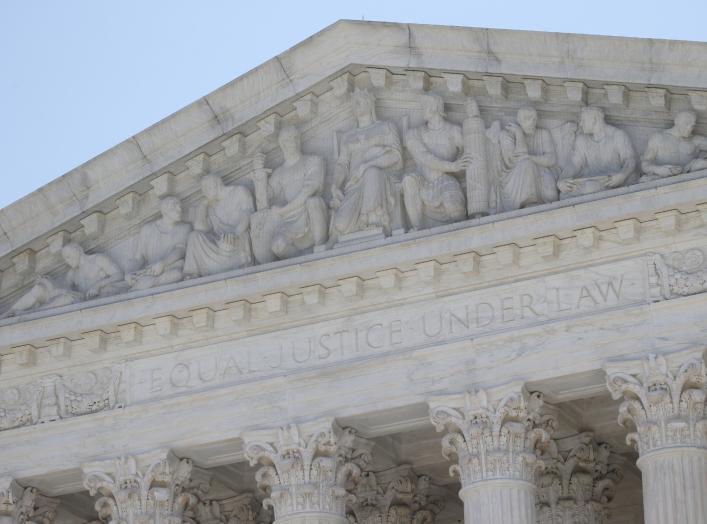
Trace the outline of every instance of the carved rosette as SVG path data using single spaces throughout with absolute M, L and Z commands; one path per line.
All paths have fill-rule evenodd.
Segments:
M 612 460 L 611 451 L 607 443 L 597 443 L 591 433 L 582 433 L 574 436 L 554 440 L 543 455 L 544 470 L 539 476 L 537 482 L 538 490 L 537 507 L 538 523 L 543 524 L 572 524 L 579 522 L 590 524 L 604 524 L 609 517 L 607 507 L 615 495 L 615 487 L 623 478 L 623 469 Z
M 350 427 L 336 432 L 330 425 L 320 428 L 305 436 L 295 424 L 278 429 L 276 442 L 246 439 L 245 454 L 251 465 L 262 464 L 256 475 L 258 487 L 268 494 L 263 506 L 273 508 L 276 521 L 290 517 L 311 514 L 328 514 L 336 520 L 345 521 L 345 505 L 350 496 L 346 489 L 351 489 L 361 474 L 361 467 L 370 461 L 370 452 L 354 448 L 355 432 Z
M 444 500 L 441 489 L 431 485 L 429 477 L 415 475 L 410 466 L 405 465 L 380 472 L 364 472 L 354 491 L 355 501 L 350 503 L 348 519 L 351 524 L 433 524 L 437 516 L 444 507 Z
M 192 462 L 188 459 L 178 459 L 171 453 L 160 453 L 161 456 L 151 457 L 143 467 L 135 457 L 122 457 L 115 460 L 83 466 L 84 472 L 84 485 L 92 496 L 100 494 L 95 505 L 101 521 L 119 524 L 145 524 L 159 522 L 166 524 L 182 524 L 185 512 L 195 506 L 199 501 L 197 496 L 187 491 L 192 473 Z
M 0 478 L 0 522 L 16 524 L 50 524 L 54 522 L 59 501 L 41 495 L 36 488 L 29 487 L 23 488 L 9 477 Z
M 450 474 L 459 476 L 464 487 L 483 481 L 501 479 L 521 480 L 533 484 L 537 472 L 543 465 L 538 458 L 538 451 L 550 441 L 548 430 L 554 423 L 553 419 L 545 417 L 540 412 L 543 402 L 541 393 L 534 393 L 528 396 L 523 392 L 513 392 L 492 403 L 484 389 L 473 394 L 467 393 L 465 397 L 465 406 L 462 410 L 444 406 L 432 407 L 430 414 L 431 420 L 437 430 L 449 432 L 442 438 L 442 453 L 445 458 L 458 457 L 458 463 L 450 467 Z
M 666 359 L 662 356 L 650 355 L 643 363 L 643 371 L 638 374 L 620 373 L 609 373 L 607 377 L 607 385 L 614 399 L 624 399 L 619 409 L 619 424 L 625 427 L 630 421 L 637 430 L 627 435 L 627 443 L 634 445 L 642 456 L 655 450 L 674 447 L 689 447 L 707 449 L 707 421 L 705 407 L 707 372 L 703 357 L 693 357 L 684 362 L 674 371 L 669 369 Z

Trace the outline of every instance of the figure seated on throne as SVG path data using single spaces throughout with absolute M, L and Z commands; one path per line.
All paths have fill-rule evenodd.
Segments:
M 284 157 L 284 162 L 272 172 L 268 179 L 268 170 L 263 168 L 264 158 L 261 154 L 256 159 L 254 182 L 258 211 L 251 216 L 251 237 L 254 256 L 261 263 L 293 257 L 312 249 L 326 244 L 328 229 L 328 217 L 327 208 L 322 196 L 324 188 L 325 164 L 323 157 L 302 154 L 300 134 L 294 126 L 286 126 L 279 132 L 278 141 Z
M 605 123 L 603 110 L 595 107 L 586 107 L 581 110 L 580 121 L 581 132 L 576 138 L 571 156 L 571 164 L 562 171 L 558 185 L 561 199 L 588 194 L 632 184 L 637 181 L 636 158 L 629 136 L 626 132 Z
M 46 276 L 40 276 L 30 290 L 13 304 L 4 316 L 12 316 L 25 311 L 63 306 L 94 298 L 109 296 L 126 291 L 128 285 L 124 281 L 124 274 L 120 267 L 105 254 L 87 254 L 79 244 L 71 242 L 64 246 L 61 251 L 62 257 L 70 268 L 65 278 L 65 285 L 59 285 Z
M 642 157 L 642 170 L 644 174 L 641 178 L 640 182 L 656 180 L 684 173 L 707 169 L 707 137 L 695 135 L 693 133 L 697 118 L 695 113 L 691 111 L 682 111 L 675 116 L 674 126 L 670 129 L 653 134 L 650 138 L 646 149 Z
M 398 203 L 398 195 L 392 175 L 403 167 L 402 148 L 397 130 L 392 123 L 378 120 L 375 111 L 375 98 L 368 91 L 356 89 L 352 96 L 353 108 L 358 126 L 342 135 L 335 171 L 331 205 L 333 213 L 330 229 L 330 245 L 346 235 L 367 230 L 380 230 L 386 237 L 391 234 L 395 207 Z

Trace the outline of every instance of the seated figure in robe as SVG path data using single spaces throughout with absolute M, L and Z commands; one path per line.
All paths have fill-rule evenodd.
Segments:
M 422 102 L 425 124 L 406 133 L 405 144 L 417 166 L 418 173 L 404 175 L 402 186 L 404 202 L 410 224 L 413 229 L 424 229 L 461 220 L 466 217 L 466 199 L 460 183 L 455 174 L 465 169 L 470 161 L 468 155 L 463 155 L 463 140 L 461 127 L 444 119 L 444 101 L 439 95 L 423 95 Z
M 562 199 L 629 185 L 637 181 L 636 156 L 628 134 L 624 131 L 605 123 L 603 110 L 595 107 L 586 107 L 581 110 L 580 121 L 581 132 L 577 135 L 571 155 L 571 166 L 565 168 L 561 174 L 558 184 Z
M 321 156 L 302 154 L 300 134 L 295 127 L 287 126 L 279 132 L 278 141 L 284 157 L 284 162 L 272 172 L 268 179 L 267 171 L 262 169 L 255 175 L 256 203 L 260 209 L 251 217 L 251 236 L 254 255 L 260 263 L 292 257 L 318 246 L 326 245 L 328 230 L 328 217 L 327 208 L 322 196 L 324 188 L 325 162 Z
M 510 211 L 544 203 L 552 202 L 558 199 L 556 166 L 557 160 L 554 142 L 549 130 L 537 127 L 537 112 L 533 107 L 523 107 L 517 113 L 517 122 L 510 123 L 499 133 L 500 171 L 497 187 L 498 211 Z
M 655 180 L 690 172 L 707 169 L 707 137 L 692 134 L 696 123 L 696 114 L 691 111 L 682 111 L 675 116 L 674 126 L 670 129 L 653 134 L 650 138 L 646 149 L 642 157 L 642 170 L 644 174 L 641 178 L 641 182 Z
M 205 175 L 200 183 L 205 200 L 197 209 L 194 224 L 194 230 L 190 233 L 187 244 L 184 271 L 185 279 L 221 273 L 251 265 L 253 260 L 248 229 L 251 215 L 254 211 L 253 199 L 249 190 L 242 186 L 226 186 L 218 175 Z
M 172 196 L 167 196 L 160 203 L 161 217 L 143 226 L 136 239 L 134 250 L 135 258 L 140 263 L 140 269 L 126 274 L 126 282 L 134 289 L 145 289 L 182 280 L 187 241 L 192 228 L 189 223 L 182 221 L 183 212 L 180 200 Z
M 397 130 L 392 123 L 378 120 L 376 116 L 374 96 L 367 91 L 356 89 L 352 96 L 353 108 L 358 126 L 342 135 L 335 170 L 331 205 L 334 211 L 330 229 L 330 244 L 342 236 L 364 230 L 380 228 L 386 236 L 390 236 L 394 210 L 398 198 L 392 175 L 403 167 L 402 148 Z
M 69 270 L 65 278 L 65 285 L 58 285 L 49 278 L 42 276 L 38 278 L 33 287 L 14 304 L 6 314 L 8 316 L 35 309 L 44 309 L 72 304 L 94 298 L 110 296 L 127 290 L 127 286 L 124 280 L 124 274 L 120 267 L 105 254 L 88 254 L 76 243 L 65 244 L 61 251 L 62 258 L 69 265 Z

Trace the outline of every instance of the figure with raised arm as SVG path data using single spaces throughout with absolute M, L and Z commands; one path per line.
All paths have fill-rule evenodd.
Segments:
M 470 161 L 470 157 L 463 154 L 463 139 L 461 127 L 446 120 L 444 110 L 444 101 L 439 95 L 430 94 L 422 96 L 422 105 L 425 121 L 424 125 L 408 131 L 405 137 L 405 144 L 417 167 L 418 172 L 405 175 L 402 184 L 405 207 L 411 227 L 417 230 L 458 221 L 466 218 L 466 199 L 460 183 L 455 174 L 465 170 Z

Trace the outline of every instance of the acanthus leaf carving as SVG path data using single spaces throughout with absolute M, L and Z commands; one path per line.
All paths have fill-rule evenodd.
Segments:
M 23 488 L 19 484 L 9 477 L 1 477 L 0 482 L 0 520 L 8 519 L 11 524 L 51 524 L 55 521 L 59 501 L 40 494 L 36 488 L 32 487 Z
M 642 373 L 609 372 L 607 376 L 607 385 L 614 399 L 623 399 L 619 409 L 618 423 L 623 426 L 633 425 L 637 431 L 628 434 L 627 442 L 636 447 L 641 456 L 655 450 L 671 447 L 686 447 L 707 448 L 707 421 L 705 407 L 707 371 L 703 357 L 691 357 L 676 368 L 671 368 L 666 357 L 661 355 L 649 355 L 642 363 Z
M 442 453 L 445 458 L 457 457 L 457 463 L 450 467 L 450 475 L 460 477 L 463 487 L 481 481 L 504 478 L 534 482 L 537 470 L 542 468 L 542 462 L 538 458 L 541 449 L 549 444 L 550 438 L 549 430 L 554 424 L 551 418 L 546 418 L 541 412 L 543 401 L 541 393 L 510 392 L 497 400 L 491 400 L 485 390 L 481 389 L 475 392 L 465 394 L 465 407 L 433 406 L 430 411 L 430 418 L 437 431 L 448 431 L 442 439 Z
M 293 424 L 278 429 L 275 440 L 261 440 L 256 436 L 246 437 L 245 454 L 251 465 L 262 465 L 256 474 L 257 487 L 269 495 L 264 501 L 264 507 L 273 507 L 276 520 L 297 513 L 308 512 L 333 514 L 344 518 L 345 506 L 351 495 L 346 491 L 356 483 L 361 474 L 361 468 L 371 460 L 370 451 L 366 446 L 358 446 L 353 428 L 339 430 L 327 423 L 306 434 L 302 433 L 297 425 Z
M 616 485 L 623 479 L 623 470 L 613 456 L 608 444 L 595 442 L 592 434 L 586 432 L 559 439 L 555 439 L 543 454 L 544 470 L 539 474 L 537 482 L 538 487 L 537 510 L 539 522 L 543 524 L 573 524 L 577 522 L 585 522 L 589 524 L 604 524 L 610 516 L 606 505 L 614 498 Z
M 352 492 L 355 498 L 350 501 L 348 519 L 351 524 L 433 524 L 437 516 L 444 508 L 444 494 L 441 488 L 432 485 L 429 477 L 416 475 L 408 464 L 379 472 L 366 471 L 362 473 L 360 481 Z
M 163 522 L 167 524 L 182 524 L 185 512 L 195 506 L 199 501 L 198 497 L 187 490 L 193 470 L 192 462 L 188 459 L 179 459 L 170 452 L 159 451 L 152 457 L 147 458 L 143 465 L 135 456 L 124 456 L 111 461 L 83 465 L 84 485 L 92 496 L 98 495 L 95 507 L 101 521 L 113 524 L 146 524 L 150 522 Z

